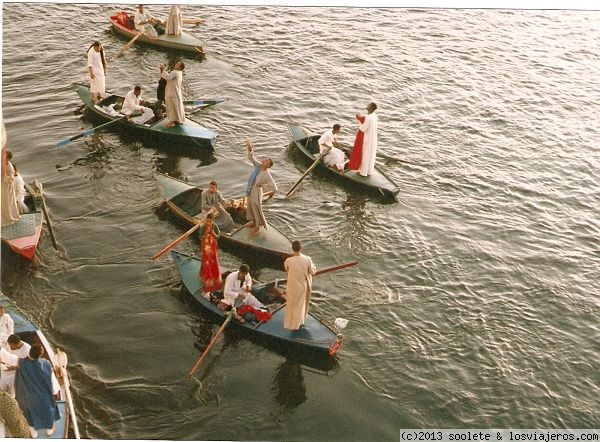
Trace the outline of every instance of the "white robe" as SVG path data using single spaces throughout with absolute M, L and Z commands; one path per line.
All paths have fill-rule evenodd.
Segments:
M 143 115 L 130 119 L 134 122 L 138 124 L 142 124 L 148 121 L 154 117 L 154 113 L 152 109 L 141 105 L 142 100 L 141 93 L 137 96 L 135 95 L 135 91 L 131 89 L 125 96 L 123 105 L 121 111 L 124 115 L 129 115 L 136 111 L 142 111 Z
M 234 222 L 231 216 L 224 207 L 226 201 L 218 190 L 212 193 L 208 188 L 201 193 L 201 216 L 205 216 L 213 207 L 218 210 L 218 214 L 215 218 L 215 222 L 221 231 L 228 231 L 234 226 Z
M 378 118 L 376 113 L 372 112 L 366 116 L 364 123 L 359 124 L 359 129 L 364 133 L 361 164 L 359 170 L 360 175 L 365 176 L 373 174 L 374 170 L 377 147 L 377 134 Z
M 14 396 L 14 382 L 16 370 L 10 370 L 7 368 L 18 366 L 18 361 L 20 358 L 24 358 L 28 356 L 31 346 L 27 343 L 23 342 L 21 348 L 13 350 L 9 348 L 4 348 L 0 349 L 0 362 L 2 363 L 0 373 L 0 390 L 5 391 Z
M 297 330 L 300 326 L 304 324 L 304 320 L 309 310 L 312 287 L 312 276 L 316 274 L 316 269 L 310 257 L 302 254 L 298 254 L 286 259 L 284 263 L 284 267 L 287 272 L 286 299 L 286 304 L 284 316 L 284 328 L 291 330 Z
M 88 50 L 88 77 L 89 75 L 89 67 L 91 67 L 94 75 L 94 79 L 90 78 L 90 92 L 94 94 L 99 94 L 104 97 L 105 91 L 105 73 L 100 52 L 97 52 L 93 47 Z
M 247 274 L 243 282 L 238 279 L 239 271 L 234 271 L 228 275 L 225 281 L 223 292 L 225 299 L 233 306 L 238 295 L 242 293 L 244 294 L 244 299 L 242 305 L 248 305 L 256 309 L 264 308 L 264 305 L 259 301 L 250 293 L 244 290 L 245 287 L 251 288 L 252 284 L 252 280 L 249 274 Z
M 179 5 L 172 5 L 169 14 L 167 21 L 166 28 L 166 33 L 169 35 L 181 35 L 182 31 L 182 17 L 180 7 Z
M 258 174 L 249 194 L 246 198 L 246 216 L 249 221 L 253 221 L 257 227 L 261 226 L 267 229 L 267 224 L 262 207 L 263 191 L 263 187 L 267 187 L 267 191 L 277 191 L 277 186 L 268 170 L 265 171 L 261 170 Z M 255 159 L 252 151 L 248 152 L 248 157 L 251 163 L 255 166 L 262 164 Z
M 0 318 L 0 346 L 5 346 L 7 342 L 8 337 L 14 333 L 14 322 L 12 318 L 9 314 L 5 312 Z
M 14 168 L 10 161 L 7 161 L 4 177 L 1 188 L 1 225 L 2 227 L 10 225 L 18 221 L 20 217 L 14 182 L 15 174 Z
M 328 130 L 319 138 L 318 142 L 321 155 L 328 150 L 330 151 L 322 158 L 325 164 L 330 167 L 334 167 L 340 170 L 343 170 L 346 161 L 344 152 L 338 148 L 334 147 L 332 143 L 337 142 L 337 138 L 335 134 L 333 134 L 332 130 Z
M 140 13 L 139 10 L 135 12 L 134 19 L 134 25 L 137 30 L 151 37 L 158 37 L 158 34 L 153 25 L 149 23 L 145 24 L 140 24 L 141 22 L 149 20 L 153 18 L 147 9 L 144 9 L 144 13 Z
M 25 183 L 21 175 L 17 173 L 15 176 L 14 181 L 15 190 L 16 198 L 20 213 L 24 213 L 30 211 L 24 201 L 26 196 Z
M 182 71 L 176 70 L 169 72 L 163 71 L 161 77 L 168 81 L 165 90 L 165 104 L 167 108 L 167 117 L 169 121 L 173 121 L 181 123 L 185 122 L 185 114 L 182 95 L 182 80 L 183 78 Z

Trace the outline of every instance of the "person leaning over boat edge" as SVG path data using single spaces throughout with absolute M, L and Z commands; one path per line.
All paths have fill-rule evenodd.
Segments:
M 249 177 L 246 192 L 246 213 L 249 220 L 248 227 L 253 227 L 252 235 L 257 235 L 262 227 L 267 228 L 267 224 L 262 207 L 263 193 L 263 187 L 267 187 L 271 192 L 267 199 L 272 197 L 277 190 L 277 186 L 268 169 L 273 166 L 273 162 L 271 158 L 266 158 L 259 161 L 254 157 L 253 151 L 253 147 L 250 141 L 247 141 L 246 146 L 248 153 L 248 158 L 255 168 Z
M 338 146 L 337 134 L 339 134 L 341 130 L 341 124 L 334 124 L 331 129 L 326 130 L 321 136 L 318 141 L 320 152 L 323 156 L 324 153 L 323 162 L 329 167 L 334 168 L 341 172 L 342 172 L 347 161 L 344 153 Z

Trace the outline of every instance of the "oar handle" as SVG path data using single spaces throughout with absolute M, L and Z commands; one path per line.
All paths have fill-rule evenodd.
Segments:
M 234 316 L 235 314 L 234 310 L 231 310 L 228 315 L 225 321 L 220 328 L 203 353 L 195 365 L 192 369 L 188 374 L 188 378 L 192 378 L 199 368 L 202 363 L 213 347 L 215 345 L 218 338 L 227 326 Z

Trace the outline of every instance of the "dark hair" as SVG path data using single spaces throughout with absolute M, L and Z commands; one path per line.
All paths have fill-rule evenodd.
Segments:
M 376 110 L 377 108 L 377 106 L 375 102 L 370 102 L 369 105 L 373 107 L 373 110 Z
M 94 41 L 90 47 L 88 49 L 87 53 L 94 47 L 100 47 L 100 53 L 103 66 L 104 70 L 106 69 L 106 62 L 103 47 L 102 47 L 100 42 L 98 41 Z
M 239 272 L 245 273 L 249 273 L 250 269 L 248 265 L 246 264 L 241 264 L 239 268 Z
M 6 157 L 9 162 L 12 159 L 13 155 L 11 151 L 9 150 L 4 151 L 6 152 Z
M 298 240 L 294 240 L 292 243 L 292 249 L 294 252 L 298 252 L 302 249 L 302 245 L 300 241 Z
M 141 86 L 137 85 L 134 87 L 134 91 L 141 92 L 141 88 L 142 90 Z
M 22 341 L 21 340 L 19 336 L 15 334 L 13 334 L 9 336 L 7 340 L 7 343 L 12 344 L 17 344 Z
M 274 163 L 272 159 L 270 158 L 268 158 L 269 162 L 270 162 L 270 166 L 268 167 L 272 167 Z
M 185 63 L 183 61 L 179 61 L 179 63 L 181 63 L 182 70 L 186 69 L 185 68 Z
M 337 130 L 341 129 L 341 125 L 339 124 L 334 124 L 333 127 L 334 132 L 336 130 Z
M 35 344 L 31 346 L 29 353 L 29 357 L 33 359 L 37 359 L 44 354 L 44 351 L 42 346 L 38 344 Z
M 207 220 L 211 219 L 209 220 L 214 220 L 214 216 L 212 212 L 210 212 L 206 214 L 206 218 Z
M 214 181 L 212 181 L 208 184 L 213 185 L 217 186 L 218 185 L 216 181 L 212 180 Z

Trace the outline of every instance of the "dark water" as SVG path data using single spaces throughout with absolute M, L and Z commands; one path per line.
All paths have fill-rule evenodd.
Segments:
M 58 150 L 55 142 L 91 127 L 77 110 L 80 104 L 70 84 L 85 79 L 85 50 L 94 39 L 102 40 L 110 58 L 125 42 L 110 33 L 97 5 L 3 4 L 3 113 L 16 163 L 26 179 L 43 181 L 56 234 L 64 253 L 55 254 L 45 234 L 36 265 L 29 267 L 11 257 L 2 256 L 2 290 L 42 323 L 52 341 L 68 351 L 82 433 L 91 438 L 174 439 L 396 440 L 402 427 L 597 428 L 600 422 L 600 297 L 598 287 L 600 263 L 600 142 L 600 45 L 598 12 L 184 6 L 184 15 L 205 17 L 207 24 L 193 30 L 207 41 L 208 58 L 200 63 L 186 58 L 185 97 L 217 97 L 227 101 L 192 117 L 221 134 L 214 156 L 181 157 L 143 146 L 127 136 L 107 132 Z M 155 265 L 148 258 L 184 231 L 179 225 L 158 216 L 160 197 L 152 178 L 153 170 L 165 171 L 202 185 L 212 173 L 232 193 L 239 194 L 250 168 L 243 168 L 245 139 L 253 139 L 258 153 L 275 159 L 274 176 L 284 192 L 303 171 L 289 150 L 285 124 L 291 118 L 319 131 L 339 121 L 349 143 L 355 134 L 354 114 L 373 99 L 379 104 L 380 150 L 408 161 L 383 166 L 401 186 L 400 203 L 389 204 L 315 176 L 308 177 L 292 199 L 274 198 L 268 205 L 268 219 L 290 237 L 300 239 L 319 267 L 359 259 L 356 270 L 327 274 L 315 280 L 313 312 L 324 320 L 349 319 L 344 346 L 334 369 L 322 372 L 228 332 L 201 372 L 202 388 L 185 377 L 217 327 L 181 297 L 178 273 L 167 257 Z M 107 87 L 123 93 L 135 82 L 147 86 L 146 96 L 153 95 L 158 63 L 173 61 L 165 52 L 136 47 L 109 65 Z M 256 276 L 266 280 L 282 276 L 281 271 L 251 260 Z M 222 267 L 238 266 L 241 260 L 235 253 L 221 252 Z M 223 166 L 213 173 L 205 164 L 224 165 L 235 159 L 242 170 Z M 179 249 L 192 252 L 197 246 L 190 238 Z M 167 7 L 152 7 L 157 16 Z

